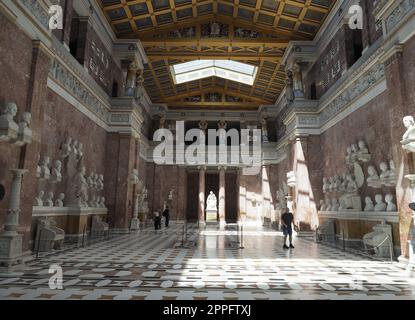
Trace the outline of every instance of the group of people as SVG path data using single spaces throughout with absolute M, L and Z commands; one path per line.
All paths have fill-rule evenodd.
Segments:
M 166 207 L 162 213 L 160 208 L 154 212 L 154 224 L 155 230 L 157 230 L 161 229 L 162 219 L 163 216 L 165 219 L 165 226 L 166 228 L 169 227 L 170 214 L 168 205 Z

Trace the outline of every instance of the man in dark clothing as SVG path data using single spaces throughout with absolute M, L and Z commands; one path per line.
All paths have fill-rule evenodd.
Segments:
M 284 234 L 284 243 L 283 247 L 284 249 L 295 248 L 292 244 L 292 225 L 294 225 L 294 229 L 297 230 L 297 226 L 293 223 L 294 218 L 293 214 L 286 208 L 284 213 L 283 213 L 281 217 L 283 236 Z M 287 235 L 289 238 L 290 245 L 289 247 L 286 245 Z
M 167 205 L 164 211 L 163 210 L 163 215 L 165 218 L 165 227 L 168 227 L 169 225 L 169 208 Z

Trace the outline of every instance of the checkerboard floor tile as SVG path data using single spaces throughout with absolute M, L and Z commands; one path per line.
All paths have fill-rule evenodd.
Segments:
M 196 225 L 189 225 L 187 239 L 182 239 L 182 225 L 173 225 L 169 228 L 157 231 L 145 229 L 140 232 L 117 236 L 79 248 L 74 248 L 42 256 L 26 264 L 22 276 L 0 277 L 0 299 L 18 300 L 23 299 L 45 299 L 64 300 L 71 299 L 94 300 L 151 300 L 158 299 L 173 300 L 204 299 L 235 300 L 286 300 L 317 299 L 322 300 L 343 299 L 415 299 L 415 283 L 396 262 L 382 262 L 319 244 L 303 238 L 295 238 L 295 249 L 285 251 L 282 247 L 282 235 L 278 232 L 262 228 L 244 228 L 243 249 L 239 248 L 239 237 L 235 231 L 210 226 L 199 230 Z M 63 290 L 53 290 L 49 288 L 49 267 L 55 263 L 63 268 Z

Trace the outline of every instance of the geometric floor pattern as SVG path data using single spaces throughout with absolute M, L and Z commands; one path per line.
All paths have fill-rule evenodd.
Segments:
M 222 230 L 215 226 L 209 226 L 200 230 L 194 225 L 189 225 L 187 240 L 182 237 L 183 225 L 173 225 L 160 231 L 148 229 L 126 235 L 115 236 L 88 246 L 43 256 L 26 264 L 22 275 L 0 277 L 0 300 L 43 299 L 64 300 L 68 299 L 97 300 L 159 300 L 282 300 L 321 299 L 325 300 L 366 299 L 374 300 L 415 299 L 415 281 L 395 262 L 383 262 L 320 244 L 304 238 L 294 238 L 295 249 L 287 250 L 282 249 L 282 236 L 280 232 L 260 227 L 246 227 L 243 236 L 243 249 L 240 248 L 240 235 L 230 227 Z M 61 266 L 63 271 L 63 290 L 53 290 L 49 288 L 49 267 L 54 264 Z

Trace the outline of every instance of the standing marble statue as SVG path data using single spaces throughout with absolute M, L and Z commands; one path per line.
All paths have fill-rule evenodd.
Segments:
M 402 148 L 408 152 L 415 152 L 415 127 L 414 118 L 411 116 L 405 116 L 403 119 L 403 123 L 406 129 L 407 129 L 403 136 L 401 141 L 399 142 L 402 144 Z
M 206 209 L 207 211 L 212 210 L 217 211 L 217 199 L 213 191 L 210 191 L 210 193 L 208 197 L 207 198 L 206 205 L 207 203 Z
M 86 172 L 86 168 L 82 165 L 75 177 L 72 185 L 74 194 L 75 195 L 76 203 L 79 207 L 87 207 L 88 205 L 88 183 L 85 177 Z

